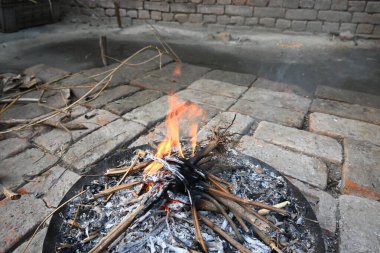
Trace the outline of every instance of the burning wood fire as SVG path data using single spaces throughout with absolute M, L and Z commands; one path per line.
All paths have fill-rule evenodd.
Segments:
M 88 193 L 72 206 L 68 214 L 71 218 L 66 221 L 66 236 L 58 249 L 62 252 L 88 252 L 92 253 L 105 252 L 155 252 L 160 249 L 164 252 L 222 252 L 226 249 L 235 248 L 230 252 L 295 252 L 312 251 L 312 242 L 307 231 L 295 232 L 283 227 L 290 224 L 290 220 L 303 218 L 288 212 L 284 207 L 290 210 L 286 190 L 266 197 L 258 196 L 260 191 L 278 185 L 281 189 L 286 183 L 284 179 L 271 172 L 264 174 L 264 169 L 255 165 L 258 173 L 245 169 L 223 172 L 217 176 L 201 166 L 206 158 L 222 160 L 234 155 L 226 153 L 221 156 L 214 154 L 217 146 L 228 139 L 228 127 L 216 133 L 213 139 L 202 149 L 196 150 L 196 137 L 199 123 L 204 115 L 203 109 L 193 103 L 180 101 L 174 94 L 169 99 L 170 110 L 166 119 L 167 133 L 165 139 L 159 144 L 155 153 L 148 150 L 136 150 L 135 155 L 128 165 L 122 168 L 109 169 L 105 174 L 112 187 L 98 187 L 100 183 L 94 180 L 96 187 L 87 187 Z M 190 143 L 185 147 L 181 145 L 181 129 L 183 125 L 188 127 L 184 130 Z M 259 199 L 283 202 L 276 207 L 260 201 L 254 201 L 249 197 L 254 195 Z M 105 223 L 106 228 L 102 228 L 96 223 L 104 219 L 112 222 Z M 91 212 L 98 218 L 92 221 L 87 220 Z M 258 177 L 265 182 L 252 185 Z M 118 210 L 122 214 L 116 220 L 113 216 Z M 301 236 L 309 245 L 302 245 Z M 287 237 L 290 232 L 290 240 L 280 239 Z M 254 194 L 249 188 L 259 191 Z M 232 178 L 236 182 L 228 182 Z M 116 206 L 111 210 L 112 205 Z

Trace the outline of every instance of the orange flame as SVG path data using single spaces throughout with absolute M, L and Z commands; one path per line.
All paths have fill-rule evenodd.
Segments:
M 193 103 L 189 102 L 184 102 L 179 100 L 174 94 L 170 95 L 168 100 L 169 106 L 169 112 L 165 120 L 167 131 L 165 138 L 158 146 L 155 156 L 161 158 L 165 156 L 170 155 L 174 148 L 176 149 L 180 157 L 184 158 L 183 150 L 180 141 L 180 128 L 185 125 L 190 126 L 188 129 L 188 137 L 189 135 L 192 151 L 192 155 L 194 155 L 196 146 L 196 138 L 198 127 L 198 123 L 204 116 L 204 111 L 197 105 Z M 159 162 L 154 162 L 146 168 L 145 172 L 152 174 L 156 173 L 162 166 Z

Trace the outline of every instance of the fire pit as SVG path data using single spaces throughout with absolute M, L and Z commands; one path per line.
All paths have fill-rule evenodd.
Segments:
M 213 137 L 205 147 L 196 149 L 195 138 L 197 130 L 196 119 L 202 116 L 201 108 L 192 103 L 182 103 L 171 95 L 171 109 L 166 121 L 168 129 L 166 139 L 158 145 L 156 153 L 150 146 L 143 146 L 133 149 L 121 149 L 112 156 L 104 160 L 91 170 L 91 174 L 79 180 L 66 195 L 62 203 L 77 196 L 52 217 L 44 245 L 44 252 L 219 252 L 324 252 L 324 244 L 316 218 L 309 204 L 294 186 L 270 166 L 255 159 L 238 153 L 225 145 L 233 134 L 228 132 L 228 128 L 217 129 Z M 185 115 L 189 129 L 189 145 L 182 146 L 179 136 L 180 121 Z

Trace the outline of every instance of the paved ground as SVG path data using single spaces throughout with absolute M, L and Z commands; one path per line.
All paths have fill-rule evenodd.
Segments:
M 86 125 L 88 129 L 68 131 L 41 125 L 32 128 L 0 135 L 0 180 L 3 185 L 17 191 L 23 195 L 20 200 L 13 201 L 5 199 L 0 201 L 0 252 L 21 252 L 22 245 L 43 218 L 57 206 L 67 190 L 94 164 L 122 145 L 136 145 L 146 143 L 150 139 L 159 140 L 163 138 L 163 120 L 167 111 L 167 94 L 169 90 L 176 90 L 179 97 L 199 103 L 206 110 L 206 121 L 199 134 L 200 139 L 206 139 L 214 125 L 222 126 L 229 123 L 236 113 L 237 118 L 231 130 L 242 134 L 236 148 L 242 152 L 255 157 L 273 166 L 285 175 L 303 192 L 314 208 L 321 226 L 329 237 L 337 236 L 339 243 L 335 248 L 341 252 L 374 252 L 380 248 L 380 218 L 378 220 L 380 191 L 380 96 L 319 85 L 312 97 L 299 91 L 299 87 L 289 83 L 274 82 L 254 75 L 225 71 L 183 63 L 181 76 L 171 75 L 177 65 L 169 58 L 164 56 L 161 60 L 162 70 L 158 61 L 136 66 L 126 66 L 114 75 L 108 87 L 95 99 L 76 107 L 61 119 L 68 123 L 72 122 Z M 0 122 L 8 119 L 37 117 L 51 111 L 51 106 L 60 107 L 71 99 L 82 95 L 91 89 L 110 67 L 85 70 L 64 78 L 50 90 L 44 94 L 47 106 L 16 104 L 0 116 Z M 44 65 L 28 69 L 47 81 L 68 75 L 65 71 Z M 31 252 L 40 252 L 46 228 L 37 235 Z M 148 51 L 140 55 L 135 63 L 154 57 L 154 52 Z M 91 94 L 92 99 L 99 89 L 95 88 Z M 37 96 L 32 92 L 24 96 Z

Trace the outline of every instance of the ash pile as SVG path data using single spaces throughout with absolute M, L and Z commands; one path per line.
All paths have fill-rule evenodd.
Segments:
M 123 166 L 109 169 L 102 175 L 83 186 L 79 193 L 61 214 L 63 221 L 58 237 L 57 252 L 112 252 L 116 253 L 131 252 L 257 252 L 290 252 L 318 252 L 316 239 L 304 222 L 307 221 L 305 207 L 301 206 L 290 189 L 288 181 L 273 169 L 260 163 L 244 158 L 235 151 L 225 147 L 230 135 L 227 128 L 216 131 L 212 139 L 202 148 L 195 149 L 197 126 L 190 123 L 192 135 L 187 146 L 182 147 L 179 136 L 179 119 L 184 115 L 192 121 L 203 114 L 195 104 L 178 102 L 174 96 L 171 105 L 175 105 L 166 120 L 168 131 L 165 140 L 159 144 L 155 153 L 146 149 L 137 149 L 131 157 L 126 157 Z

